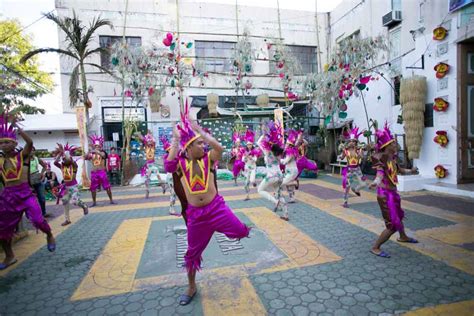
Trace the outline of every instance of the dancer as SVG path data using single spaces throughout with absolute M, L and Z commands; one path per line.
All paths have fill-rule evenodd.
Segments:
M 406 174 L 417 173 L 416 167 L 410 170 L 399 168 L 396 159 L 398 146 L 389 129 L 387 123 L 385 123 L 385 128 L 376 130 L 376 153 L 372 155 L 372 159 L 373 167 L 377 170 L 376 179 L 368 186 L 372 189 L 377 187 L 377 200 L 379 204 L 386 227 L 377 240 L 371 249 L 371 253 L 380 257 L 386 258 L 390 258 L 389 254 L 380 248 L 397 230 L 400 236 L 397 240 L 398 242 L 419 243 L 416 239 L 407 236 L 404 230 L 403 220 L 404 216 L 404 212 L 401 207 L 401 200 L 397 190 L 397 173 Z
M 258 188 L 258 193 L 263 197 L 271 202 L 275 205 L 274 210 L 275 212 L 279 210 L 283 211 L 283 216 L 279 216 L 282 220 L 288 220 L 288 210 L 286 202 L 281 194 L 281 184 L 283 179 L 283 175 L 280 166 L 280 159 L 283 154 L 283 141 L 282 128 L 277 123 L 271 122 L 269 124 L 269 129 L 267 133 L 264 132 L 257 142 L 257 144 L 263 153 L 266 167 L 266 174 Z M 276 197 L 272 194 L 275 193 Z
M 176 194 L 174 188 L 173 178 L 173 174 L 167 171 L 166 176 L 166 183 L 168 186 L 170 193 L 170 203 L 169 214 L 172 215 L 176 216 L 180 216 L 180 214 L 175 212 Z M 160 136 L 160 140 L 163 146 L 163 148 L 166 152 L 163 157 L 163 162 L 165 163 L 168 157 L 171 146 L 167 137 L 165 136 Z
M 155 151 L 156 143 L 154 137 L 149 130 L 145 136 L 141 138 L 144 148 L 146 161 L 144 165 L 141 170 L 141 175 L 146 177 L 145 184 L 146 191 L 145 198 L 148 199 L 150 191 L 151 178 L 153 174 L 157 176 L 158 182 L 158 186 L 162 186 L 163 195 L 166 191 L 166 184 L 161 178 L 159 173 L 159 169 L 155 162 Z
M 91 183 L 90 189 L 91 193 L 93 202 L 92 207 L 96 206 L 96 192 L 101 186 L 106 191 L 110 201 L 110 204 L 116 204 L 113 200 L 112 195 L 110 183 L 109 183 L 105 168 L 105 162 L 107 155 L 103 149 L 104 138 L 96 135 L 92 135 L 90 138 L 93 146 L 93 150 L 87 153 L 85 157 L 86 160 L 92 160 Z
M 363 131 L 359 132 L 359 127 L 354 127 L 345 135 L 346 143 L 342 151 L 341 160 L 345 158 L 347 161 L 347 166 L 342 169 L 342 186 L 344 190 L 344 202 L 343 207 L 348 208 L 348 203 L 349 191 L 351 190 L 358 196 L 360 196 L 360 190 L 366 186 L 366 185 L 360 166 L 362 159 L 362 152 L 363 148 L 359 147 L 359 138 Z
M 54 253 L 56 246 L 55 239 L 52 233 L 50 226 L 42 215 L 41 207 L 29 184 L 29 160 L 33 144 L 32 140 L 21 128 L 16 125 L 17 118 L 4 111 L 0 116 L 0 150 L 4 153 L 0 157 L 0 173 L 4 186 L 3 190 L 0 194 L 0 242 L 6 257 L 0 265 L 0 270 L 4 270 L 17 262 L 12 246 L 12 240 L 16 229 L 21 220 L 23 213 L 26 212 L 27 218 L 31 221 L 35 228 L 40 230 L 46 234 L 47 238 L 47 250 Z M 19 151 L 16 150 L 17 142 L 17 133 L 22 137 L 25 143 L 23 150 Z
M 241 145 L 241 137 L 240 133 L 236 132 L 234 132 L 232 137 L 233 143 L 233 144 L 231 152 L 231 158 L 229 162 L 232 167 L 232 171 L 234 179 L 234 185 L 237 186 L 237 179 L 240 174 L 244 169 L 245 165 L 243 161 L 242 160 L 244 151 Z
M 257 148 L 255 148 L 254 143 L 255 135 L 252 130 L 247 130 L 244 139 L 246 143 L 246 147 L 243 156 L 243 162 L 245 163 L 244 167 L 245 183 L 244 187 L 247 195 L 245 200 L 250 200 L 250 185 L 257 187 L 256 180 L 256 164 L 257 160 L 261 155 L 261 151 Z
M 302 137 L 302 133 L 295 131 L 297 130 L 289 129 L 288 135 L 285 147 L 284 153 L 284 157 L 281 161 L 281 164 L 285 167 L 284 175 L 281 186 L 286 187 L 289 196 L 288 203 L 295 203 L 295 192 L 297 184 L 296 181 L 299 173 L 297 165 L 298 153 L 298 146 L 300 145 Z
M 65 226 L 71 224 L 70 215 L 70 201 L 74 205 L 81 207 L 85 216 L 88 214 L 88 206 L 81 200 L 76 176 L 78 168 L 77 164 L 72 157 L 77 148 L 66 143 L 66 145 L 59 144 L 55 151 L 52 152 L 55 157 L 54 165 L 61 170 L 64 182 L 61 184 L 57 198 L 62 200 L 64 208 L 65 221 L 60 225 Z
M 47 165 L 44 160 L 36 156 L 36 151 L 34 145 L 31 151 L 29 160 L 30 164 L 29 170 L 30 170 L 29 182 L 33 189 L 39 202 L 42 212 L 44 218 L 50 217 L 50 214 L 46 213 L 45 185 L 44 181 L 45 173 L 47 169 Z M 41 171 L 39 170 L 41 165 Z
M 214 172 L 212 170 L 215 161 L 220 160 L 224 149 L 218 141 L 207 133 L 198 125 L 189 121 L 188 114 L 188 104 L 186 103 L 185 109 L 181 116 L 181 125 L 174 129 L 171 147 L 165 166 L 166 171 L 177 174 L 184 190 L 187 207 L 186 211 L 188 248 L 185 257 L 185 261 L 189 284 L 186 293 L 180 296 L 179 301 L 180 306 L 189 304 L 197 292 L 195 280 L 196 272 L 201 269 L 202 254 L 209 242 L 214 232 L 220 232 L 231 238 L 241 238 L 248 237 L 250 229 L 237 218 L 226 204 L 224 200 L 217 192 Z M 210 145 L 211 150 L 205 153 L 205 142 Z M 180 144 L 183 155 L 178 156 Z
M 317 163 L 306 158 L 306 151 L 308 144 L 308 142 L 304 139 L 302 135 L 301 134 L 301 139 L 300 143 L 298 147 L 299 155 L 297 159 L 297 161 L 298 175 L 296 180 L 297 182 L 296 189 L 300 188 L 299 187 L 299 178 L 304 169 L 309 170 L 310 170 L 316 173 L 318 173 L 318 168 Z

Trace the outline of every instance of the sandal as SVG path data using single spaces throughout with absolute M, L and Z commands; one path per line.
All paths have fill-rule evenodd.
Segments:
M 408 240 L 402 240 L 398 238 L 397 239 L 398 242 L 409 243 L 419 243 L 419 241 L 415 239 L 410 237 Z
M 196 294 L 197 292 L 196 290 L 192 296 L 185 294 L 180 295 L 179 300 L 179 305 L 184 306 L 184 305 L 188 305 L 192 300 Z
M 5 269 L 12 265 L 13 265 L 19 261 L 16 258 L 14 259 L 7 264 L 1 263 L 0 264 L 0 271 Z
M 379 257 L 385 258 L 389 258 L 391 257 L 390 254 L 389 254 L 382 250 L 380 253 L 375 253 L 375 252 L 371 250 L 370 252 L 375 255 Z
M 67 220 L 65 221 L 60 225 L 62 226 L 66 226 L 72 223 L 70 222 L 72 221 Z
M 56 244 L 54 243 L 50 244 L 47 244 L 47 248 L 49 252 L 55 252 L 56 248 Z

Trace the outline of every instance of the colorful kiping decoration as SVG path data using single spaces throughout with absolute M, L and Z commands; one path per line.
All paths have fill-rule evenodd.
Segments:
M 434 67 L 434 69 L 436 72 L 436 77 L 437 79 L 441 79 L 441 78 L 445 77 L 449 70 L 449 65 L 445 63 L 441 62 Z
M 433 40 L 437 40 L 440 41 L 444 39 L 447 35 L 448 31 L 447 29 L 441 26 L 439 26 L 433 30 Z
M 440 97 L 436 98 L 435 97 L 434 102 L 433 109 L 437 112 L 443 112 L 447 111 L 448 105 L 449 107 L 449 102 Z
M 438 144 L 442 147 L 446 147 L 448 145 L 449 141 L 448 137 L 447 136 L 447 131 L 442 131 L 442 130 L 436 132 L 436 135 L 433 140 L 434 140 L 434 142 Z
M 448 170 L 441 165 L 440 164 L 434 167 L 436 177 L 440 179 L 445 178 L 448 174 Z

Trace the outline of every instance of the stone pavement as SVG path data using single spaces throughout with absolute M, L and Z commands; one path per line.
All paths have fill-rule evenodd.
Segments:
M 416 245 L 397 243 L 394 238 L 383 247 L 393 258 L 384 259 L 371 255 L 368 250 L 384 227 L 373 192 L 363 192 L 361 197 L 350 197 L 350 209 L 342 209 L 342 192 L 339 178 L 323 175 L 318 180 L 303 180 L 297 195 L 298 203 L 290 205 L 290 222 L 283 221 L 272 211 L 272 205 L 260 198 L 253 189 L 252 200 L 246 202 L 242 186 L 235 187 L 230 183 L 221 183 L 219 189 L 239 218 L 253 228 L 250 238 L 238 241 L 216 234 L 204 254 L 204 269 L 198 276 L 199 293 L 189 306 L 179 306 L 176 301 L 186 286 L 186 277 L 180 267 L 186 246 L 186 230 L 182 219 L 168 214 L 168 198 L 157 189 L 148 200 L 143 199 L 143 188 L 113 188 L 118 205 L 109 205 L 104 191 L 99 194 L 99 205 L 83 218 L 80 209 L 71 210 L 73 225 L 61 228 L 62 208 L 51 203 L 47 208 L 54 216 L 49 220 L 57 236 L 58 250 L 53 254 L 47 253 L 44 236 L 30 232 L 29 236 L 14 246 L 19 263 L 0 273 L 0 315 L 227 315 L 385 315 L 406 313 L 416 315 L 474 315 L 474 212 L 472 201 L 434 195 L 428 192 L 416 192 L 403 197 L 408 232 L 422 242 Z M 452 203 L 433 203 L 435 199 L 451 199 Z M 90 195 L 84 191 L 83 198 L 90 203 Z

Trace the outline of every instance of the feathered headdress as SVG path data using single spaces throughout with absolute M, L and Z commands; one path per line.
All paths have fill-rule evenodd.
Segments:
M 395 140 L 390 130 L 387 122 L 385 122 L 384 127 L 383 129 L 377 129 L 375 133 L 376 139 L 376 151 L 380 151 Z
M 291 129 L 288 131 L 287 142 L 288 144 L 295 145 L 299 135 L 299 132 L 293 129 Z
M 142 139 L 142 141 L 144 145 L 149 144 L 153 144 L 153 146 L 156 142 L 152 134 L 151 133 L 147 133 Z
M 270 121 L 268 124 L 268 130 L 264 137 L 262 144 L 267 150 L 271 150 L 272 145 L 276 144 L 280 146 L 281 147 L 283 147 L 283 128 L 276 122 Z
M 12 123 L 17 121 L 17 120 L 16 116 L 9 115 L 8 111 L 6 110 L 5 110 L 1 113 L 0 118 L 0 139 L 5 139 L 13 141 L 17 141 L 17 130 L 12 124 Z
M 192 128 L 191 123 L 189 117 L 189 108 L 188 101 L 186 100 L 184 112 L 180 113 L 181 119 L 181 123 L 177 127 L 180 134 L 180 144 L 182 149 L 185 150 L 189 144 L 190 144 L 202 135 L 195 133 L 193 129 Z
M 359 137 L 364 133 L 364 130 L 363 130 L 359 132 L 359 127 L 355 126 L 352 129 L 344 134 L 343 134 L 346 139 L 346 141 L 359 141 Z
M 235 131 L 232 136 L 232 139 L 233 143 L 238 142 L 236 141 L 241 142 L 242 138 L 241 134 L 239 132 Z
M 94 146 L 98 145 L 99 146 L 102 148 L 104 143 L 104 138 L 101 136 L 96 135 L 94 134 L 89 137 L 91 141 Z
M 247 129 L 245 134 L 244 139 L 247 144 L 253 144 L 255 140 L 255 134 L 252 130 L 248 129 Z
M 171 148 L 171 145 L 167 136 L 165 135 L 161 135 L 159 139 L 163 146 L 163 149 L 168 152 Z
M 57 147 L 56 148 L 52 153 L 53 156 L 56 157 L 60 156 L 58 157 L 65 158 L 63 157 L 69 158 L 75 155 L 75 153 L 78 149 L 79 148 L 73 145 L 69 145 L 69 143 L 66 143 L 66 145 L 63 145 L 59 143 L 57 143 Z

